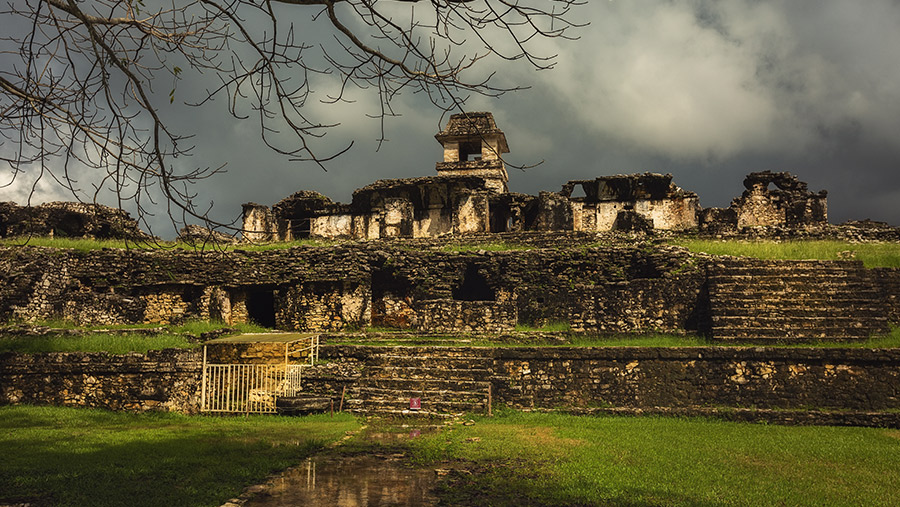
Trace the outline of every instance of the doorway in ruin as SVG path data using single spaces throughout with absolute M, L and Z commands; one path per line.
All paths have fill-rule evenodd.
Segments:
M 311 232 L 311 218 L 302 218 L 300 219 L 294 219 L 290 221 L 291 239 L 298 240 L 306 239 L 310 238 Z
M 276 326 L 275 309 L 275 301 L 274 290 L 262 288 L 263 289 L 251 289 L 246 292 L 246 306 L 249 320 L 267 328 L 273 328 Z
M 371 322 L 373 327 L 379 327 L 405 329 L 410 327 L 412 323 L 414 312 L 410 295 L 411 289 L 411 284 L 407 278 L 398 274 L 391 270 L 378 269 L 372 273 L 371 285 L 372 303 Z
M 453 299 L 463 301 L 492 301 L 496 300 L 496 291 L 490 287 L 485 278 L 474 264 L 468 264 L 465 271 L 462 282 L 459 287 L 453 289 Z

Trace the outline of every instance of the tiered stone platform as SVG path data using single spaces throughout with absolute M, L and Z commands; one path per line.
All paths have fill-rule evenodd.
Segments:
M 708 280 L 712 337 L 721 340 L 795 341 L 829 339 L 843 340 L 862 339 L 888 330 L 888 310 L 871 274 L 859 261 L 775 261 L 730 257 L 721 257 L 708 264 Z
M 364 372 L 350 391 L 345 408 L 357 413 L 444 415 L 457 413 L 486 411 L 493 361 L 491 355 L 479 353 L 479 349 L 455 347 L 378 347 L 375 352 L 366 356 Z M 422 407 L 414 412 L 410 410 L 410 398 L 420 398 Z

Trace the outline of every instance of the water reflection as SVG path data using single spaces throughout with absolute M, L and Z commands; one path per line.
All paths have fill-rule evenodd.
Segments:
M 279 506 L 292 505 L 309 506 L 370 507 L 403 505 L 416 507 L 437 505 L 437 499 L 429 493 L 436 480 L 435 471 L 407 468 L 397 457 L 364 455 L 358 456 L 311 458 L 306 463 L 287 472 L 271 484 L 268 489 L 244 505 L 251 506 Z

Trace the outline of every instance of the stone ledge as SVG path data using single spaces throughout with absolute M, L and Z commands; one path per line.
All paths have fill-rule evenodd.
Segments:
M 900 428 L 900 412 L 834 411 L 812 410 L 781 410 L 725 407 L 721 408 L 707 407 L 667 407 L 627 408 L 596 408 L 530 409 L 534 412 L 559 412 L 577 415 L 631 416 L 706 417 L 735 422 L 769 423 L 784 425 L 812 425 L 873 427 L 884 428 Z

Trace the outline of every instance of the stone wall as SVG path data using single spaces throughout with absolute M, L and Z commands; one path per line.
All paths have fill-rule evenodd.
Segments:
M 520 324 L 536 326 L 579 319 L 578 330 L 606 330 L 608 322 L 625 322 L 617 329 L 685 331 L 686 308 L 696 302 L 701 272 L 694 256 L 681 249 L 660 246 L 654 250 L 629 246 L 589 246 L 582 249 L 535 248 L 530 250 L 447 252 L 439 245 L 412 243 L 374 242 L 317 248 L 299 248 L 251 253 L 242 251 L 209 253 L 108 250 L 85 252 L 40 248 L 0 248 L 0 318 L 34 320 L 62 317 L 85 323 L 104 324 L 147 322 L 171 323 L 190 318 L 218 318 L 228 323 L 256 321 L 285 330 L 327 331 L 378 325 L 423 329 L 430 324 L 447 331 L 451 322 L 460 322 L 455 331 L 508 329 Z M 619 299 L 612 307 L 596 301 L 605 292 Z M 589 241 L 590 237 L 551 238 L 551 243 Z M 438 299 L 444 319 L 430 316 Z M 465 305 L 458 301 L 484 301 L 483 305 Z M 595 304 L 585 303 L 588 294 Z
M 393 371 L 377 391 L 385 399 L 390 399 L 392 387 L 438 385 L 444 381 L 442 375 L 465 370 L 476 379 L 490 382 L 494 403 L 525 409 L 601 409 L 658 413 L 691 413 L 711 415 L 736 410 L 764 413 L 783 411 L 810 413 L 820 411 L 846 415 L 857 424 L 867 424 L 865 414 L 900 414 L 900 349 L 879 349 L 691 347 L 683 348 L 604 347 L 600 348 L 537 348 L 393 347 L 323 346 L 320 353 L 323 363 L 304 371 L 304 391 L 335 398 L 359 396 L 358 383 L 389 370 Z M 119 410 L 170 410 L 195 413 L 199 405 L 202 351 L 163 351 L 115 356 L 105 354 L 65 353 L 25 355 L 10 353 L 0 354 L 0 404 L 26 403 L 102 407 Z M 454 390 L 431 390 L 423 403 L 452 405 Z M 397 406 L 408 403 L 407 393 L 398 391 Z M 896 425 L 900 419 L 893 417 L 887 424 Z
M 480 369 L 470 370 L 478 378 L 491 380 L 494 403 L 526 409 L 602 409 L 664 411 L 683 408 L 726 410 L 778 411 L 782 410 L 868 413 L 879 412 L 897 415 L 900 408 L 900 349 L 882 349 L 690 347 L 686 348 L 651 348 L 629 347 L 578 348 L 558 347 L 545 348 L 386 347 L 324 346 L 319 357 L 328 359 L 332 374 L 323 375 L 330 386 L 353 386 L 355 382 L 377 375 L 391 365 L 405 366 L 389 377 L 394 384 L 422 385 L 442 378 L 439 373 L 459 371 L 461 358 Z M 315 390 L 316 374 L 307 379 L 310 390 Z M 341 394 L 323 386 L 322 395 Z M 403 393 L 398 393 L 398 407 L 402 409 Z M 452 389 L 448 393 L 433 396 L 453 396 Z
M 86 252 L 54 249 L 0 247 L 0 319 L 40 320 L 59 317 L 91 324 L 173 323 L 192 318 L 218 318 L 229 324 L 252 321 L 284 330 L 333 331 L 378 326 L 437 331 L 491 332 L 521 325 L 539 327 L 552 323 L 567 323 L 578 332 L 652 332 L 708 334 L 712 327 L 711 298 L 724 299 L 723 291 L 710 295 L 709 256 L 691 254 L 685 249 L 646 242 L 603 241 L 604 236 L 571 234 L 498 234 L 503 240 L 535 245 L 500 251 L 482 250 L 476 245 L 458 252 L 446 250 L 446 241 L 428 240 L 379 241 L 256 252 L 170 252 L 110 249 Z M 839 319 L 818 338 L 861 338 L 869 327 L 857 326 L 857 333 L 838 336 L 848 325 L 883 307 L 891 322 L 900 322 L 900 277 L 895 270 L 867 270 L 857 263 L 827 268 L 853 284 L 827 286 L 840 299 L 846 319 Z M 737 258 L 728 262 L 728 271 L 755 288 L 782 275 L 758 263 Z M 813 309 L 825 316 L 839 304 L 823 296 L 814 308 L 795 308 L 783 318 L 798 320 Z M 758 302 L 738 300 L 743 311 L 761 318 L 779 309 L 759 298 Z M 812 296 L 817 294 L 816 283 L 791 286 Z M 810 280 L 827 272 L 803 275 Z M 802 262 L 787 261 L 781 264 L 801 266 Z
M 152 240 L 151 236 L 141 231 L 136 220 L 132 219 L 128 213 L 123 210 L 93 203 L 71 202 L 51 202 L 35 206 L 20 206 L 12 202 L 0 202 L 0 238 L 32 235 L 65 238 L 78 237 L 104 239 Z
M 0 404 L 17 404 L 22 403 L 93 407 L 133 411 L 161 410 L 193 413 L 199 411 L 202 362 L 202 350 L 179 350 L 170 349 L 142 354 L 111 355 L 104 353 L 63 353 L 30 354 L 0 353 Z
M 876 268 L 871 270 L 882 299 L 888 309 L 887 317 L 890 322 L 895 323 L 900 323 L 900 268 Z
M 722 407 L 750 407 L 770 409 L 801 409 L 812 408 L 838 410 L 879 411 L 900 409 L 900 350 L 770 348 L 706 348 L 604 348 L 592 349 L 544 348 L 538 349 L 516 348 L 494 350 L 495 373 L 503 379 L 495 382 L 496 399 L 516 407 L 678 407 L 699 406 Z
M 287 361 L 291 364 L 304 363 L 308 361 L 310 352 L 310 340 L 304 340 L 292 343 L 270 342 L 235 342 L 213 343 L 206 345 L 207 351 L 207 362 L 211 364 L 283 364 Z
M 415 303 L 416 318 L 411 326 L 415 329 L 436 332 L 498 333 L 515 329 L 517 321 L 516 308 L 512 302 L 435 300 L 428 300 Z

